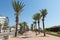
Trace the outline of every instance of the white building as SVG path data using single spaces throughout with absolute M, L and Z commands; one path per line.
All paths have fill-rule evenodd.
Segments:
M 0 17 L 0 23 L 2 24 L 1 31 L 2 33 L 3 31 L 3 26 L 4 28 L 6 23 L 7 25 L 9 21 L 8 17 Z

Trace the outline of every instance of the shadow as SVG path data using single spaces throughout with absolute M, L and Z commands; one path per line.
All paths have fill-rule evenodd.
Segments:
M 50 37 L 48 36 L 38 36 L 41 37 Z
M 19 38 L 21 37 L 17 37 L 13 36 L 13 37 L 10 38 Z
M 26 37 L 20 37 L 25 39 L 26 38 L 31 38 L 31 36 L 27 37 L 29 36 L 24 36 Z

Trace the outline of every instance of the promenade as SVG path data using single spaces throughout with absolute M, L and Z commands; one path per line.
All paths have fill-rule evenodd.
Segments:
M 11 36 L 13 37 L 9 37 L 9 40 L 60 40 L 60 37 L 49 35 L 47 33 L 45 38 L 41 32 L 40 34 L 36 36 L 34 32 L 28 31 L 30 32 L 25 33 L 24 35 L 20 35 L 16 37 Z

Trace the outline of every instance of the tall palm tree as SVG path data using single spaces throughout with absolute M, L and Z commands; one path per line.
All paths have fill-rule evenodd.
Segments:
M 2 24 L 0 22 L 0 34 L 1 32 L 1 28 Z
M 45 28 L 44 21 L 47 14 L 47 10 L 45 9 L 43 9 L 41 10 L 42 16 L 43 28 L 44 36 L 46 36 L 45 32 Z
M 39 34 L 40 32 L 40 23 L 41 15 L 42 14 L 38 13 L 36 15 L 38 23 L 38 24 Z
M 37 20 L 36 13 L 33 17 L 35 26 L 34 25 L 36 34 L 37 36 Z
M 22 10 L 24 6 L 25 5 L 21 2 L 17 1 L 13 0 L 15 1 L 12 1 L 13 8 L 15 12 L 16 18 L 16 27 L 15 38 L 17 36 L 17 32 L 18 24 L 18 20 L 19 18 L 18 17 Z

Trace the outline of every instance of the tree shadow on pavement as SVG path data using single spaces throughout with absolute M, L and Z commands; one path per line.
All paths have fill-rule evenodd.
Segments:
M 23 39 L 27 38 L 31 38 L 31 36 L 25 36 L 20 38 L 25 38 Z
M 48 36 L 38 36 L 41 37 L 50 37 Z

